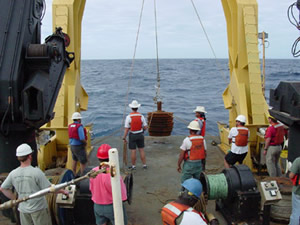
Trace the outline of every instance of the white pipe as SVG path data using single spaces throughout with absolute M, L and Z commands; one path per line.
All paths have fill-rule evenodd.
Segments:
M 113 204 L 114 214 L 115 224 L 118 225 L 124 225 L 123 205 L 122 200 L 121 189 L 120 176 L 119 159 L 118 154 L 118 150 L 115 148 L 113 148 L 109 150 L 109 165 L 115 167 L 115 175 L 111 177 L 112 194 L 113 198 Z

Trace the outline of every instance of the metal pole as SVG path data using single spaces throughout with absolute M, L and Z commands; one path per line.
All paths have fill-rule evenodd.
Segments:
M 265 44 L 266 40 L 268 37 L 268 33 L 267 33 L 263 31 L 263 32 L 258 33 L 258 38 L 262 40 L 263 50 L 263 54 L 262 69 L 263 70 L 262 73 L 262 89 L 264 97 L 265 95 Z
M 112 188 L 113 204 L 115 223 L 117 225 L 124 225 L 124 221 L 123 208 L 121 192 L 120 175 L 119 161 L 118 152 L 116 148 L 113 148 L 109 150 L 109 163 L 111 171 L 111 184 Z
M 14 200 L 10 200 L 0 205 L 0 210 L 4 210 L 10 208 L 11 208 L 20 203 L 28 200 L 31 199 L 47 195 L 49 193 L 54 193 L 72 184 L 74 184 L 88 178 L 94 178 L 100 173 L 106 172 L 105 171 L 105 169 L 101 169 L 97 171 L 92 170 L 87 173 L 87 174 L 83 176 L 64 183 L 59 184 L 50 186 L 51 187 L 46 188 L 32 194 L 21 199 Z
M 262 36 L 263 52 L 263 82 L 262 80 L 263 86 L 263 94 L 265 97 L 265 32 L 262 32 Z

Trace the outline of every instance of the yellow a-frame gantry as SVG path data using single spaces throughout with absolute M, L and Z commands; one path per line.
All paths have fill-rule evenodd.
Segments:
M 245 162 L 253 170 L 253 160 L 259 161 L 261 157 L 261 148 L 263 141 L 263 136 L 258 133 L 258 128 L 267 126 L 268 106 L 262 91 L 262 86 L 260 64 L 258 46 L 258 8 L 256 0 L 222 0 L 223 8 L 227 24 L 228 49 L 229 53 L 230 82 L 223 94 L 224 107 L 229 110 L 229 127 L 224 124 L 218 123 L 221 142 L 219 146 L 226 153 L 230 148 L 228 140 L 229 129 L 235 126 L 235 120 L 237 116 L 241 114 L 247 117 L 246 125 L 250 131 L 249 150 Z
M 70 43 L 66 50 L 75 53 L 75 59 L 74 61 L 67 70 L 56 103 L 54 110 L 55 114 L 55 118 L 45 125 L 42 129 L 55 131 L 55 134 L 46 145 L 41 145 L 38 155 L 38 161 L 39 167 L 43 170 L 50 167 L 54 163 L 54 159 L 60 157 L 67 157 L 66 169 L 72 169 L 72 160 L 68 135 L 68 125 L 72 122 L 71 117 L 73 113 L 87 110 L 88 104 L 88 95 L 81 85 L 80 78 L 81 54 L 81 24 L 86 0 L 53 0 L 52 8 L 53 30 L 57 27 L 61 27 L 63 32 L 67 34 L 70 38 Z M 89 132 L 88 133 L 87 154 L 91 151 L 91 140 Z M 91 127 L 86 127 L 88 132 Z

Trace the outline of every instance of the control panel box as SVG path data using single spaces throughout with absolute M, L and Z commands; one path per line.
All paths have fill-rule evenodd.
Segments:
M 268 181 L 260 182 L 260 189 L 262 200 L 262 204 L 265 205 L 266 205 L 270 204 L 275 203 L 281 200 L 282 198 L 279 188 L 276 181 L 275 180 L 273 181 Z
M 56 203 L 62 208 L 73 208 L 75 204 L 75 197 L 76 189 L 76 185 L 72 185 L 65 187 L 65 189 L 67 192 L 68 190 L 69 196 L 67 196 L 63 194 L 59 193 L 56 198 Z

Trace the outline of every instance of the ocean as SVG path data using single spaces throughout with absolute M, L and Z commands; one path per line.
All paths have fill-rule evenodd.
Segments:
M 136 99 L 141 105 L 139 110 L 146 118 L 148 112 L 156 111 L 156 106 L 153 99 L 156 94 L 157 76 L 156 59 L 137 59 L 131 72 L 132 59 L 124 60 L 83 60 L 81 66 L 81 82 L 89 97 L 88 111 L 82 112 L 83 118 L 83 124 L 93 123 L 93 137 L 112 136 L 119 136 L 124 133 L 120 131 L 124 124 L 124 117 L 132 110 L 127 106 L 132 100 Z M 160 93 L 163 103 L 162 110 L 174 113 L 174 123 L 172 135 L 188 135 L 187 123 L 194 119 L 194 110 L 198 104 L 205 107 L 206 111 L 207 124 L 206 133 L 212 135 L 218 135 L 217 121 L 228 122 L 228 111 L 224 108 L 222 94 L 229 82 L 229 78 L 228 59 L 159 59 L 160 77 Z M 300 64 L 298 59 L 266 59 L 266 87 L 265 96 L 269 104 L 269 93 L 270 89 L 276 88 L 280 81 L 300 81 Z

